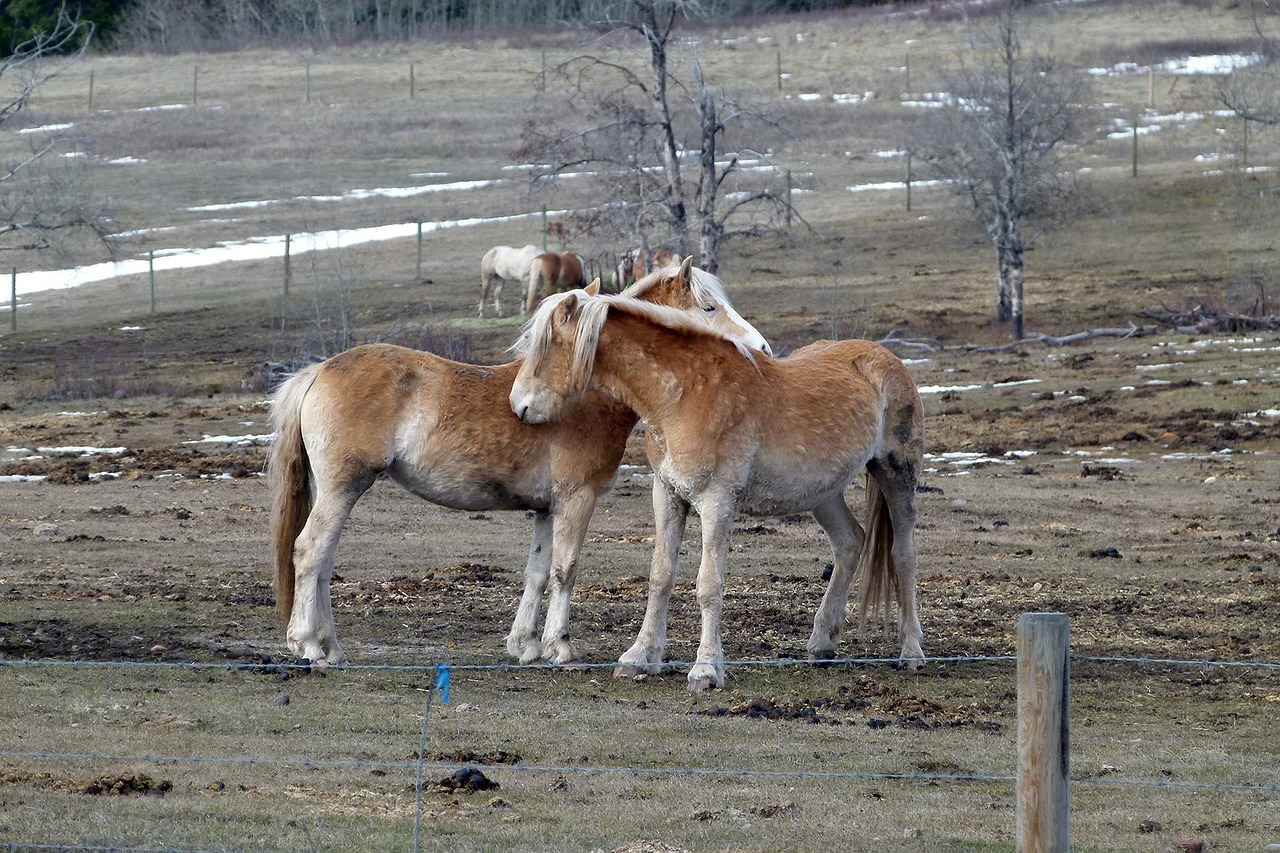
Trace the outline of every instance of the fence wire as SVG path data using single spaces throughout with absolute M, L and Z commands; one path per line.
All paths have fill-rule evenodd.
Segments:
M 325 671 L 340 672 L 409 672 L 432 675 L 435 679 L 424 700 L 418 751 L 415 761 L 385 761 L 322 759 L 273 759 L 253 757 L 53 752 L 0 750 L 0 758 L 36 760 L 211 764 L 276 767 L 364 769 L 413 772 L 415 793 L 413 851 L 420 852 L 425 771 L 456 769 L 458 762 L 425 761 L 431 707 L 438 694 L 445 705 L 449 700 L 453 672 L 584 671 L 615 668 L 616 663 L 534 664 L 493 663 L 349 664 L 319 668 L 304 662 L 173 662 L 0 659 L 0 668 L 95 668 L 242 671 L 270 673 Z M 567 775 L 611 774 L 641 776 L 808 780 L 813 781 L 892 781 L 919 784 L 949 784 L 968 783 L 1015 784 L 1016 776 L 952 773 L 908 773 L 856 771 L 754 770 L 743 768 L 661 768 L 642 766 L 607 767 L 582 765 L 504 764 L 502 772 Z M 1259 783 L 1221 783 L 1190 781 L 1119 779 L 1091 776 L 1072 776 L 1072 785 L 1206 791 L 1240 792 L 1266 796 L 1280 795 L 1280 781 Z M 1071 662 L 1110 665 L 1280 670 L 1280 662 L 1071 655 Z M 11 842 L 0 841 L 0 851 L 26 851 L 118 853 L 243 853 L 235 850 L 193 850 L 149 847 Z M 898 666 L 899 658 L 850 657 L 816 662 L 804 659 L 772 659 L 724 661 L 725 668 L 868 666 Z M 930 657 L 928 664 L 1016 663 L 1016 655 Z M 661 665 L 665 671 L 691 667 L 693 662 L 668 661 Z

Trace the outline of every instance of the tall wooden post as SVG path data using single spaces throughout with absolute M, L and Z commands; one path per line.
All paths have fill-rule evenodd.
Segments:
M 793 209 L 792 205 L 793 189 L 793 177 L 791 169 L 786 169 L 786 186 L 785 213 L 785 224 L 788 229 L 792 226 L 792 215 Z
M 1069 853 L 1069 618 L 1062 613 L 1027 613 L 1020 618 L 1017 628 L 1017 756 L 1016 842 L 1019 853 Z
M 154 256 L 154 250 L 149 250 L 148 254 L 149 270 L 150 306 L 150 312 L 153 316 L 156 312 L 155 287 Z
M 905 153 L 905 174 L 904 178 L 905 184 L 906 209 L 909 213 L 912 208 L 912 201 L 911 197 L 912 187 L 911 152 L 909 149 Z
M 284 295 L 288 297 L 291 277 L 291 235 L 285 234 L 284 255 Z
M 17 332 L 17 310 L 18 306 L 17 299 L 16 286 L 17 268 L 14 266 L 11 273 L 11 313 L 10 317 L 11 321 L 11 331 Z
M 1132 176 L 1137 178 L 1138 172 L 1138 126 L 1135 120 L 1132 129 Z
M 423 240 L 423 224 L 421 219 L 417 220 L 416 237 L 417 246 L 416 247 L 416 279 L 420 284 L 422 281 Z

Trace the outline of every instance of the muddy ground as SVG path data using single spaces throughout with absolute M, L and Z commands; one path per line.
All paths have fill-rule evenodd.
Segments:
M 1104 339 L 1069 348 L 1032 347 L 1013 353 L 907 353 L 926 403 L 929 463 L 920 493 L 920 609 L 929 655 L 1009 655 L 1017 616 L 1032 609 L 1068 612 L 1078 655 L 1280 661 L 1280 627 L 1272 616 L 1280 599 L 1280 422 L 1275 412 L 1280 341 L 1272 337 Z M 271 616 L 264 467 L 268 431 L 265 393 L 216 393 L 197 399 L 135 398 L 16 403 L 4 413 L 0 465 L 4 545 L 0 565 L 0 651 L 5 657 L 219 659 L 282 655 L 281 631 Z M 465 513 L 426 505 L 382 481 L 360 503 L 342 543 L 334 590 L 340 633 L 355 663 L 437 648 L 483 660 L 504 659 L 502 638 L 518 597 L 530 524 L 523 512 Z M 738 660 L 801 656 L 830 551 L 819 529 L 808 517 L 743 518 L 736 529 L 726 609 L 726 652 Z M 627 646 L 641 614 L 652 524 L 648 500 L 650 476 L 634 438 L 626 464 L 594 519 L 576 601 L 575 632 L 588 659 L 606 662 Z M 669 655 L 688 661 L 697 638 L 690 582 L 698 528 L 695 520 L 686 541 L 686 571 L 677 594 Z M 850 655 L 893 653 L 894 643 L 876 632 L 842 647 Z

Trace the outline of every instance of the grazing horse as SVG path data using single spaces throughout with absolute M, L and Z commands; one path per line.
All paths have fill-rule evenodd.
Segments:
M 586 286 L 587 282 L 585 275 L 586 263 L 581 255 L 571 252 L 560 253 L 544 252 L 536 255 L 531 259 L 527 280 L 527 292 L 524 304 L 524 314 L 531 313 L 538 299 L 548 295 Z
M 602 391 L 628 405 L 647 423 L 646 449 L 656 474 L 654 492 L 656 537 L 647 610 L 636 642 L 620 659 L 616 675 L 659 671 L 666 639 L 667 609 L 689 508 L 696 509 L 702 519 L 702 556 L 696 584 L 703 625 L 696 660 L 687 678 L 691 691 L 724 685 L 720 619 L 731 530 L 737 512 L 768 515 L 810 511 L 830 539 L 836 562 L 806 647 L 812 659 L 832 658 L 844 623 L 852 578 L 860 576 L 859 621 L 880 610 L 887 622 L 893 599 L 898 604 L 902 659 L 916 666 L 923 662 L 916 598 L 915 493 L 924 455 L 922 406 L 912 377 L 899 359 L 878 344 L 861 340 L 816 342 L 781 360 L 753 353 L 670 310 L 654 305 L 574 292 L 546 299 L 521 336 L 523 362 L 510 393 L 511 408 L 527 423 L 555 423 L 574 416 L 580 394 Z M 864 469 L 867 474 L 865 527 L 856 521 L 844 498 L 845 490 Z
M 502 316 L 500 298 L 504 283 L 509 280 L 517 280 L 525 284 L 528 280 L 532 261 L 541 251 L 537 246 L 530 244 L 518 249 L 504 245 L 496 246 L 487 251 L 482 258 L 480 267 L 481 281 L 481 294 L 479 304 L 479 317 L 483 319 L 485 303 L 491 292 L 496 316 Z
M 356 501 L 382 473 L 421 498 L 442 506 L 468 510 L 533 510 L 534 522 L 523 596 L 507 640 L 508 651 L 525 663 L 541 660 L 564 664 L 579 659 L 568 632 L 569 600 L 581 545 L 598 496 L 611 484 L 637 417 L 629 408 L 598 393 L 578 398 L 563 423 L 546 427 L 527 426 L 512 414 L 508 399 L 520 362 L 489 366 L 457 363 L 423 352 L 385 344 L 360 346 L 296 373 L 275 391 L 271 417 L 276 436 L 267 467 L 271 490 L 276 602 L 291 653 L 320 665 L 343 662 L 332 611 L 330 585 L 340 533 Z M 746 346 L 768 352 L 767 342 L 729 306 L 719 280 L 687 263 L 656 272 L 630 288 L 630 299 L 663 301 L 706 325 L 743 340 Z M 548 577 L 555 577 L 541 642 L 535 633 Z

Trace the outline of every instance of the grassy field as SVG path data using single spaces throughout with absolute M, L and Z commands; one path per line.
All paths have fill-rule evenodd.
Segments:
M 57 147 L 133 236 L 118 247 L 123 259 L 317 231 L 487 218 L 491 223 L 426 230 L 420 271 L 414 237 L 292 256 L 287 295 L 282 257 L 157 273 L 154 314 L 145 273 L 22 297 L 15 331 L 0 311 L 0 474 L 46 477 L 0 483 L 0 658 L 0 686 L 0 846 L 250 851 L 413 850 L 416 761 L 435 662 L 457 664 L 449 706 L 435 698 L 427 722 L 423 850 L 1012 851 L 1015 690 L 1010 661 L 933 662 L 918 674 L 880 665 L 735 667 L 725 690 L 690 697 L 680 671 L 635 682 L 611 679 L 608 664 L 628 644 L 640 617 L 653 526 L 644 469 L 625 471 L 595 517 L 573 619 L 589 671 L 501 670 L 528 544 L 523 513 L 464 513 L 428 506 L 382 482 L 359 503 L 344 537 L 334 595 L 342 641 L 357 668 L 288 678 L 269 585 L 263 441 L 216 441 L 267 432 L 260 364 L 390 339 L 485 363 L 503 359 L 519 319 L 475 320 L 479 256 L 492 245 L 540 241 L 542 205 L 568 210 L 600 202 L 584 182 L 549 198 L 533 192 L 512 156 L 543 67 L 584 51 L 573 33 L 514 33 L 448 42 L 181 56 L 90 56 L 45 87 L 0 138 L 7 152 L 41 137 L 9 131 L 66 124 Z M 904 337 L 945 343 L 945 351 L 902 350 L 924 394 L 930 470 L 921 497 L 921 616 L 931 657 L 1008 656 L 1018 615 L 1031 609 L 1068 612 L 1077 656 L 1280 663 L 1280 484 L 1276 332 L 1192 335 L 1162 326 L 1156 336 L 977 352 L 1008 337 L 994 320 L 994 255 L 980 231 L 937 189 L 851 191 L 902 178 L 909 98 L 938 90 L 936 68 L 962 44 L 963 25 L 937 8 L 909 7 L 693 28 L 672 66 L 684 70 L 695 52 L 712 87 L 762 105 L 785 133 L 729 141 L 794 172 L 801 223 L 783 235 L 729 244 L 720 272 L 735 305 L 783 352 L 822 337 Z M 1275 172 L 1239 169 L 1240 128 L 1217 111 L 1210 77 L 1138 72 L 1095 77 L 1094 141 L 1080 149 L 1094 204 L 1027 255 L 1027 330 L 1053 335 L 1154 322 L 1141 313 L 1221 308 L 1246 314 L 1277 299 Z M 1076 850 L 1264 849 L 1279 842 L 1280 678 L 1274 669 L 1077 661 L 1072 672 L 1073 843 Z M 742 661 L 800 657 L 830 547 L 809 519 L 743 519 L 735 535 L 725 629 L 727 654 Z M 1237 5 L 1126 1 L 1043 10 L 1034 31 L 1082 68 L 1247 50 L 1253 23 Z M 3 255 L 22 274 L 106 262 L 105 250 L 89 244 Z M 692 657 L 698 617 L 688 573 L 673 603 L 671 659 Z M 435 784 L 466 764 L 502 785 L 476 794 L 435 790 Z M 894 642 L 874 632 L 841 645 L 852 656 L 891 654 Z M 1275 134 L 1249 138 L 1250 165 L 1278 164 Z M 586 234 L 568 246 L 600 261 L 623 247 Z M 466 181 L 485 186 L 410 194 L 354 192 Z M 637 47 L 598 42 L 585 49 L 638 63 Z M 1134 177 L 1131 138 L 1107 138 L 1135 121 L 1144 128 Z M 60 454 L 48 447 L 128 448 L 128 453 Z M 697 555 L 695 520 L 684 565 Z

